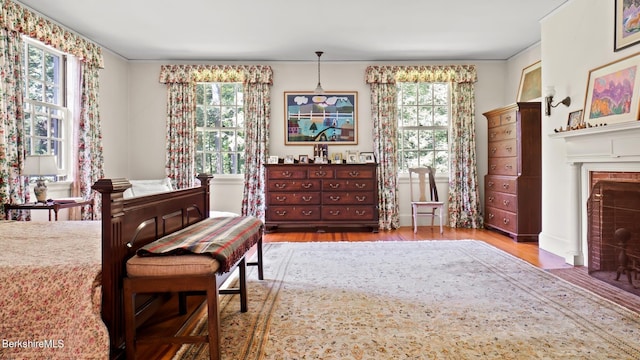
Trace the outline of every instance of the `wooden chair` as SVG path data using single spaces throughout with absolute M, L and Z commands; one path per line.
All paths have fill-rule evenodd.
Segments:
M 443 214 L 444 202 L 439 201 L 437 190 L 435 182 L 433 169 L 430 167 L 409 168 L 409 173 L 412 214 L 412 224 L 414 228 L 414 233 L 417 233 L 417 216 L 431 216 L 431 226 L 434 226 L 435 217 L 439 217 L 440 229 L 440 233 L 443 234 Z M 427 193 L 429 193 L 429 199 L 427 199 Z

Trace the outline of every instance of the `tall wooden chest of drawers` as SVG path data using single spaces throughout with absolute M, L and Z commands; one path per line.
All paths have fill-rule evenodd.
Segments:
M 538 241 L 541 226 L 541 102 L 522 102 L 483 113 L 488 121 L 488 173 L 485 177 L 485 227 L 508 233 L 515 241 Z
M 366 227 L 377 233 L 379 225 L 378 216 L 377 164 L 266 164 L 265 225 L 267 232 L 282 226 L 320 231 L 336 227 Z

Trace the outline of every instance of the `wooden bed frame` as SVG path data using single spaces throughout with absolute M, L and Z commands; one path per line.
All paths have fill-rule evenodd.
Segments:
M 131 185 L 127 179 L 100 179 L 91 187 L 102 194 L 102 317 L 109 331 L 110 343 L 110 359 L 124 358 L 124 322 L 123 299 L 123 278 L 126 274 L 125 267 L 126 262 L 141 247 L 164 236 L 209 217 L 210 211 L 210 189 L 211 175 L 198 175 L 201 185 L 198 187 L 126 199 L 122 195 Z M 148 301 L 143 305 L 150 308 L 154 302 Z

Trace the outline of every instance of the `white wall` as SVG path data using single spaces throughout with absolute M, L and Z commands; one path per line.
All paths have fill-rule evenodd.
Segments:
M 111 83 L 105 88 L 101 87 L 101 110 L 103 114 L 103 123 L 115 125 L 104 132 L 105 154 L 106 176 L 124 176 L 132 179 L 159 178 L 164 176 L 166 101 L 166 85 L 159 83 L 160 66 L 172 62 L 150 62 L 134 61 L 123 64 L 110 57 L 101 75 L 101 82 Z M 333 145 L 329 152 L 351 150 L 372 151 L 373 145 L 369 86 L 364 81 L 365 68 L 370 65 L 476 64 L 478 72 L 478 82 L 476 86 L 476 110 L 478 169 L 480 189 L 482 190 L 487 167 L 486 120 L 481 113 L 503 105 L 506 61 L 487 61 L 475 62 L 443 61 L 439 62 L 383 63 L 351 62 L 325 62 L 321 64 L 321 79 L 324 90 L 349 91 L 358 91 L 358 145 Z M 311 60 L 307 62 L 271 62 L 261 63 L 272 67 L 274 74 L 274 83 L 272 87 L 270 135 L 270 154 L 279 156 L 290 155 L 312 154 L 312 145 L 284 145 L 284 91 L 301 91 L 314 89 L 317 82 L 317 63 Z M 240 212 L 243 181 L 239 177 L 217 176 L 213 180 L 212 197 L 213 210 Z M 408 203 L 408 183 L 403 180 L 400 184 L 401 225 L 411 225 L 410 210 Z M 448 188 L 447 179 L 438 179 L 438 190 L 445 201 Z M 116 82 L 121 86 L 127 85 L 125 90 L 114 86 Z

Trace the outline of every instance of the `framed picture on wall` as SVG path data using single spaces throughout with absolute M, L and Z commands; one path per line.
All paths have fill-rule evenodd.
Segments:
M 357 123 L 358 119 L 357 92 L 353 91 L 331 91 L 318 96 L 311 92 L 284 92 L 285 116 L 285 145 L 296 145 L 316 143 L 346 145 L 357 144 L 358 140 Z
M 522 71 L 516 102 L 521 102 L 540 101 L 542 98 L 542 91 L 541 86 L 542 82 L 541 77 L 541 60 L 524 68 Z
M 588 77 L 586 99 L 585 97 L 583 120 L 586 124 L 615 123 L 627 121 L 634 121 L 639 119 L 640 79 L 640 52 L 626 57 L 591 70 Z
M 615 14 L 614 25 L 615 23 L 614 51 L 618 51 L 638 43 L 640 40 L 640 6 L 636 5 L 636 1 L 626 0 L 615 0 Z

